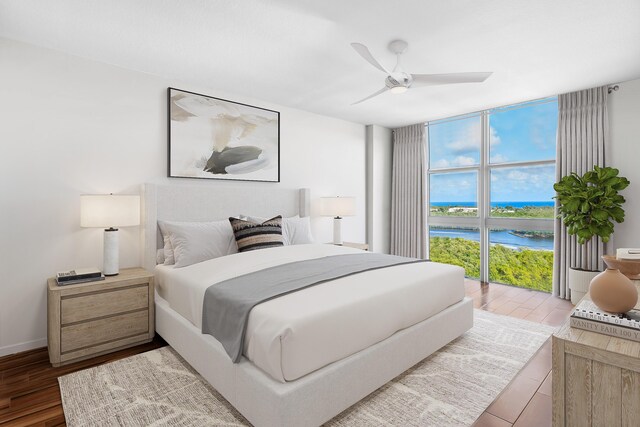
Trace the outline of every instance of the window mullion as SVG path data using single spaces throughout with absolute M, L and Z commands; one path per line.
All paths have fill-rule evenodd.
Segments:
M 483 282 L 489 282 L 489 236 L 486 220 L 490 211 L 490 201 L 488 173 L 489 153 L 489 141 L 490 135 L 488 121 L 489 115 L 485 112 L 482 113 L 480 160 L 480 167 L 478 181 L 479 188 L 478 195 L 479 199 L 478 208 L 480 223 L 480 280 Z

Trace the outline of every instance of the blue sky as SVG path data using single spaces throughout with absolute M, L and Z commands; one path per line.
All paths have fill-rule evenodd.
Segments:
M 550 102 L 514 109 L 494 110 L 489 117 L 490 133 L 490 163 L 500 163 L 522 161 L 555 159 L 557 119 L 557 102 Z M 479 165 L 481 137 L 481 120 L 478 116 L 463 119 L 434 124 L 429 127 L 430 169 Z M 537 166 L 535 167 L 503 168 L 493 170 L 491 178 L 491 201 L 540 201 L 551 200 L 554 195 L 555 170 L 553 166 Z M 477 172 L 463 172 L 465 173 L 431 174 L 430 196 L 433 202 L 472 202 L 477 200 Z

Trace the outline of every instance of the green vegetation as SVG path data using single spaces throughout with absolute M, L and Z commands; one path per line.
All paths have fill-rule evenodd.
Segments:
M 550 206 L 527 206 L 520 208 L 505 206 L 506 207 L 492 208 L 490 215 L 492 217 L 519 218 L 543 218 L 554 219 L 554 208 Z M 449 205 L 447 206 L 431 206 L 430 211 L 430 216 L 444 216 L 467 217 L 477 217 L 477 211 L 472 208 Z
M 508 206 L 498 208 L 492 208 L 490 216 L 495 217 L 520 218 L 545 218 L 554 219 L 554 208 L 549 206 L 538 207 L 534 206 L 526 206 L 522 208 L 515 208 Z
M 544 250 L 533 250 L 529 249 L 517 250 L 500 245 L 491 245 L 490 250 L 489 274 L 491 282 L 503 283 L 547 292 L 551 292 L 553 264 L 553 252 Z M 468 277 L 476 278 L 480 277 L 480 243 L 461 238 L 434 237 L 430 239 L 430 257 L 432 261 L 456 265 L 463 267 Z
M 445 216 L 468 217 L 477 217 L 477 212 L 476 208 L 464 207 L 460 207 L 453 205 L 449 205 L 447 206 L 431 206 L 430 211 L 430 215 L 435 216 Z

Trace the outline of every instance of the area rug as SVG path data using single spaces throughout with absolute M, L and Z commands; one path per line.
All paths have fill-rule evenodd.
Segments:
M 470 426 L 552 333 L 555 328 L 518 319 L 475 310 L 474 327 L 465 334 L 332 419 L 325 426 Z M 245 426 L 250 424 L 169 346 L 61 377 L 59 381 L 67 426 Z

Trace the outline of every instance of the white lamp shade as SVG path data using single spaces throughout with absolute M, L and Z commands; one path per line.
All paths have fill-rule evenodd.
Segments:
M 321 197 L 321 215 L 324 216 L 340 217 L 347 216 L 354 216 L 356 213 L 355 197 Z
M 103 228 L 112 227 L 136 226 L 140 224 L 140 195 L 81 195 L 81 227 L 99 227 Z

